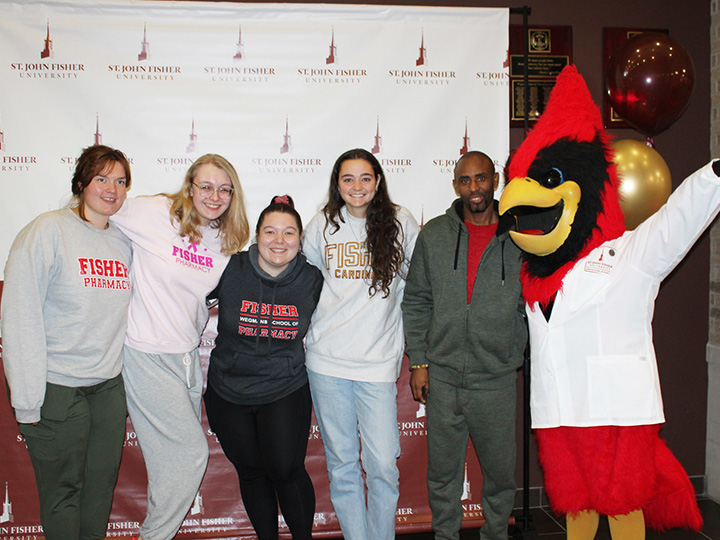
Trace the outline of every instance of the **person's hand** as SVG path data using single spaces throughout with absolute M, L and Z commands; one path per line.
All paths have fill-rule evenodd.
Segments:
M 425 404 L 429 388 L 429 379 L 428 368 L 423 368 L 419 367 L 411 370 L 410 385 L 414 400 L 423 404 Z

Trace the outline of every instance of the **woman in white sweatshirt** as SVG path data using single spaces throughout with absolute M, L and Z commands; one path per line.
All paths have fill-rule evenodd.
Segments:
M 6 266 L 2 305 L 3 364 L 10 390 L 11 403 L 33 465 L 40 502 L 41 523 L 47 540 L 97 540 L 105 538 L 125 435 L 126 408 L 122 374 L 122 345 L 125 335 L 130 288 L 128 269 L 131 257 L 130 242 L 107 219 L 121 208 L 131 183 L 130 166 L 122 151 L 100 145 L 84 149 L 77 162 L 71 185 L 74 201 L 70 208 L 43 213 L 23 229 L 15 239 Z
M 145 461 L 148 477 L 148 497 L 147 514 L 138 534 L 144 540 L 168 540 L 174 537 L 194 499 L 205 472 L 208 456 L 207 440 L 200 421 L 203 380 L 198 350 L 201 334 L 208 319 L 206 295 L 215 288 L 231 255 L 242 249 L 250 236 L 242 190 L 236 171 L 226 159 L 216 154 L 207 154 L 197 159 L 188 170 L 180 191 L 170 195 L 165 194 L 128 200 L 112 220 L 133 242 L 133 284 L 124 354 L 124 372 L 129 412 Z
M 347 540 L 394 540 L 395 518 L 399 488 L 399 476 L 396 461 L 401 452 L 397 425 L 396 385 L 404 348 L 402 321 L 400 309 L 407 271 L 419 227 L 409 211 L 391 203 L 381 165 L 371 153 L 360 148 L 345 152 L 338 158 L 332 170 L 327 203 L 308 225 L 303 241 L 303 250 L 308 260 L 323 272 L 324 286 L 306 338 L 306 362 L 315 412 L 323 439 L 330 482 L 331 499 L 344 536 Z M 367 473 L 367 503 L 362 473 Z

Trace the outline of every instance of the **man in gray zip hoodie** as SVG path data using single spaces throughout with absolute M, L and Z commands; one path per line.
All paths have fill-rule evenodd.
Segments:
M 434 218 L 420 232 L 413 255 L 402 306 L 407 348 L 412 372 L 410 384 L 415 400 L 426 404 L 428 443 L 428 488 L 435 540 L 458 540 L 463 517 L 461 500 L 468 435 L 472 438 L 483 473 L 482 504 L 485 520 L 479 534 L 482 540 L 506 540 L 508 523 L 515 496 L 515 463 L 516 373 L 522 362 L 527 335 L 519 277 L 522 262 L 519 249 L 510 241 L 507 232 L 497 236 L 498 215 L 495 208 L 494 195 L 499 177 L 490 158 L 482 152 L 472 151 L 461 157 L 455 166 L 453 186 L 458 197 L 444 215 Z

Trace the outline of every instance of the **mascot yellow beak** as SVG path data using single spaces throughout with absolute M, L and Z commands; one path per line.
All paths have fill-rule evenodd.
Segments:
M 580 186 L 572 181 L 566 181 L 553 188 L 542 187 L 535 179 L 518 177 L 511 180 L 505 188 L 499 201 L 499 212 L 501 216 L 507 212 L 514 220 L 516 230 L 511 230 L 509 234 L 516 245 L 525 252 L 539 256 L 545 256 L 553 253 L 565 242 L 571 231 L 581 196 Z

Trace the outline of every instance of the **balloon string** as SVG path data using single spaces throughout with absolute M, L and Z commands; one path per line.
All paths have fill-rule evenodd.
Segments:
M 654 140 L 650 137 L 648 136 L 646 140 L 646 143 L 650 148 L 654 148 L 655 146 Z

